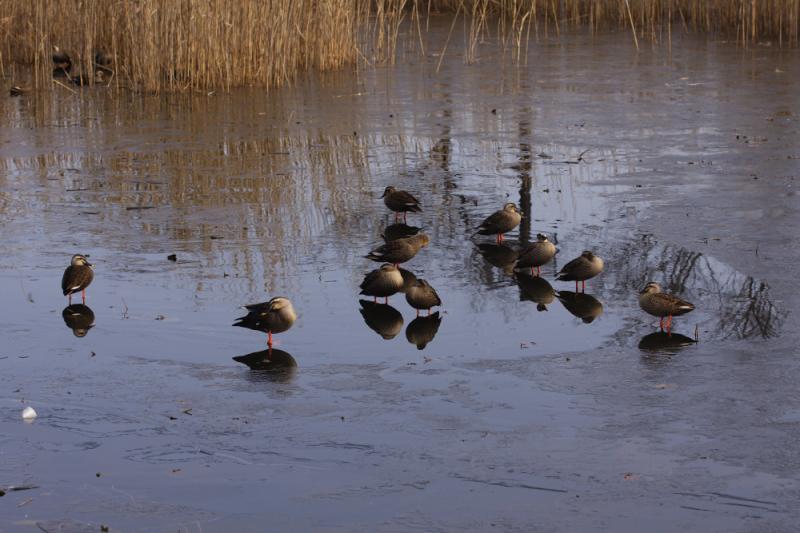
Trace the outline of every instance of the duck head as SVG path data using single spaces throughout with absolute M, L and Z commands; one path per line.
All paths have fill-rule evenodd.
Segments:
M 652 294 L 659 293 L 662 291 L 661 287 L 658 283 L 654 282 L 648 282 L 645 286 L 640 292 L 640 294 Z
M 91 267 L 94 265 L 90 264 L 84 255 L 78 254 L 74 254 L 71 260 L 71 266 L 86 266 Z

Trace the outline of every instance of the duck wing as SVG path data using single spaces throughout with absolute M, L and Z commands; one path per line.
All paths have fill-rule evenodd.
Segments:
M 663 293 L 654 293 L 651 297 L 653 304 L 666 311 L 673 316 L 678 316 L 689 312 L 695 309 L 695 306 L 689 302 L 671 294 Z
M 482 224 L 478 227 L 478 231 L 494 231 L 503 223 L 505 216 L 505 211 L 497 211 L 485 219 Z
M 396 191 L 390 196 L 390 202 L 398 208 L 411 210 L 412 211 L 421 211 L 419 200 L 407 191 L 402 190 Z

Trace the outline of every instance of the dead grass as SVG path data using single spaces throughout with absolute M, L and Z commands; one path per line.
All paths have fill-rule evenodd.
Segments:
M 425 52 L 425 35 L 432 12 L 451 12 L 463 19 L 468 61 L 475 57 L 478 44 L 484 39 L 497 39 L 520 60 L 531 37 L 559 35 L 564 28 L 589 27 L 594 33 L 611 28 L 627 28 L 636 47 L 644 42 L 671 43 L 673 32 L 695 32 L 722 36 L 746 45 L 768 40 L 780 46 L 797 46 L 800 27 L 800 0 L 255 0 L 0 0 L 0 75 L 4 75 L 12 64 L 32 66 L 36 88 L 51 87 L 53 44 L 70 53 L 75 71 L 94 81 L 96 51 L 102 50 L 111 56 L 111 84 L 150 92 L 225 89 L 242 86 L 274 86 L 289 83 L 301 72 L 311 69 L 329 70 L 359 61 L 369 63 L 394 60 L 403 31 Z

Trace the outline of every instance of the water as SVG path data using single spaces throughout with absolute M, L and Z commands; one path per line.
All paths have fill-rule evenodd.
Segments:
M 799 473 L 796 329 L 797 222 L 798 56 L 793 52 L 692 40 L 636 53 L 625 35 L 580 36 L 530 45 L 528 66 L 516 67 L 487 46 L 477 65 L 463 65 L 456 45 L 437 74 L 438 55 L 411 59 L 395 67 L 311 76 L 288 89 L 156 97 L 94 92 L 5 99 L 0 103 L 1 308 L 0 485 L 36 485 L 0 498 L 0 529 L 95 530 L 100 523 L 125 531 L 337 530 L 643 530 L 658 522 L 666 530 L 743 531 L 796 524 Z M 421 199 L 424 211 L 407 219 L 431 237 L 431 244 L 403 267 L 430 282 L 444 300 L 436 321 L 419 321 L 401 293 L 390 298 L 390 308 L 359 304 L 358 284 L 377 265 L 364 258 L 393 219 L 379 197 L 388 184 L 408 189 Z M 231 327 L 242 306 L 277 295 L 288 296 L 300 315 L 293 329 L 276 336 L 276 348 L 292 368 L 251 368 L 231 358 L 265 351 L 265 334 Z M 95 324 L 80 338 L 65 324 L 59 281 L 72 253 L 89 253 L 97 275 L 87 294 Z M 638 310 L 637 292 L 650 279 L 698 305 L 696 312 L 676 319 L 674 337 L 657 336 L 657 321 Z M 553 280 L 558 269 L 586 248 L 604 257 L 607 271 L 588 282 L 583 306 L 561 304 L 575 285 Z M 513 274 L 506 263 L 536 232 L 548 232 L 560 251 L 539 280 Z M 509 200 L 520 205 L 527 218 L 499 250 L 490 238 L 470 237 L 482 219 Z M 40 417 L 30 425 L 19 418 L 24 405 L 34 405 Z

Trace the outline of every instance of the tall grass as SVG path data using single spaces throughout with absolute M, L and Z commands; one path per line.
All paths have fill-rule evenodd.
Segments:
M 646 40 L 653 42 L 670 42 L 674 31 L 693 32 L 731 39 L 745 45 L 769 41 L 781 46 L 797 46 L 800 42 L 800 0 L 438 0 L 439 8 L 456 9 L 468 4 L 473 14 L 471 32 L 472 36 L 488 31 L 488 22 L 496 18 L 499 37 L 518 51 L 523 47 L 529 35 L 557 35 L 565 28 L 588 27 L 594 32 L 612 28 L 626 28 L 631 31 L 635 46 Z
M 781 46 L 798 46 L 800 33 L 800 0 L 103 0 L 0 0 L 0 74 L 5 74 L 12 64 L 32 65 L 36 87 L 51 85 L 53 44 L 70 53 L 79 72 L 92 81 L 95 73 L 94 53 L 101 49 L 111 56 L 112 83 L 151 92 L 220 89 L 251 85 L 268 86 L 285 84 L 305 69 L 334 69 L 353 62 L 393 61 L 402 34 L 417 40 L 425 53 L 425 33 L 432 12 L 449 12 L 464 18 L 468 61 L 476 56 L 477 44 L 488 37 L 499 40 L 520 58 L 530 37 L 558 35 L 564 28 L 587 27 L 596 32 L 611 28 L 627 28 L 637 48 L 641 42 L 671 42 L 673 33 L 691 31 L 723 36 L 747 45 L 768 39 Z
M 88 79 L 94 79 L 94 53 L 101 49 L 112 57 L 111 69 L 115 80 L 148 91 L 204 89 L 254 85 L 267 86 L 285 84 L 299 72 L 312 68 L 324 70 L 341 67 L 373 52 L 358 49 L 371 38 L 382 38 L 383 53 L 392 53 L 391 44 L 397 37 L 390 30 L 400 25 L 396 19 L 404 0 L 387 0 L 380 2 L 380 12 L 367 0 L 112 0 L 95 1 L 74 0 L 0 0 L 0 61 L 6 69 L 9 63 L 28 64 L 34 67 L 36 86 L 49 84 L 53 66 L 51 60 L 52 46 L 56 45 L 70 54 L 78 70 Z M 382 25 L 379 32 L 374 30 L 374 24 Z

